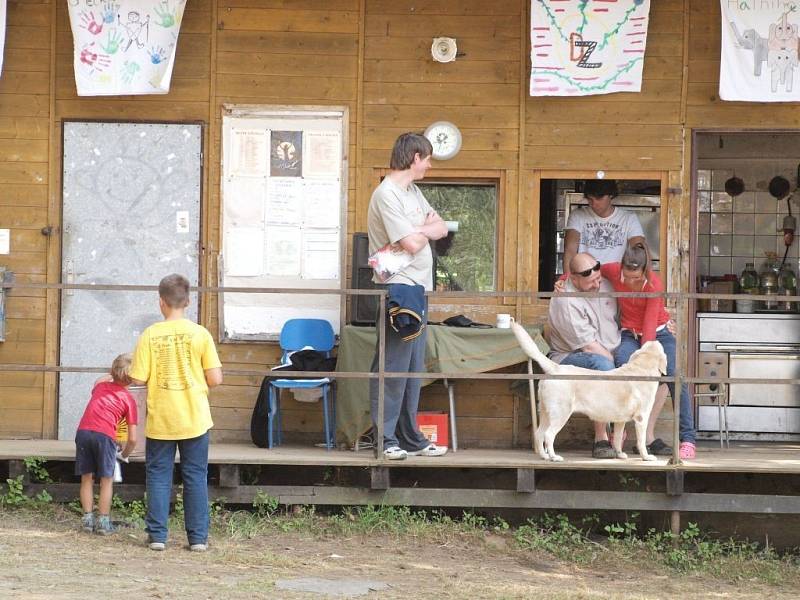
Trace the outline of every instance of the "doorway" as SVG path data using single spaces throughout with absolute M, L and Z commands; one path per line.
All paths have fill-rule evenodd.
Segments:
M 199 264 L 202 161 L 202 125 L 194 124 L 63 122 L 62 223 L 62 283 L 154 285 L 166 274 L 175 272 L 186 276 L 193 287 L 199 282 Z M 150 324 L 161 319 L 156 292 L 63 290 L 61 298 L 59 364 L 72 367 L 109 367 L 117 354 L 132 352 L 139 334 Z M 68 373 L 59 376 L 58 439 L 72 439 L 98 373 Z M 198 302 L 191 302 L 186 316 L 196 320 Z

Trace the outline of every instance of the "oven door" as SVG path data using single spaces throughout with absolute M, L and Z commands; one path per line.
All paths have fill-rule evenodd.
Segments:
M 800 347 L 790 346 L 782 348 L 741 345 L 734 348 L 726 348 L 729 352 L 729 377 L 734 378 L 781 379 L 800 379 Z M 742 384 L 736 383 L 730 385 L 729 405 L 734 406 L 753 406 L 795 408 L 800 407 L 800 387 L 789 384 Z

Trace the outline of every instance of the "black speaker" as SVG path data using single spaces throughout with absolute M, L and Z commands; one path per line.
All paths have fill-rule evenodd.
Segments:
M 367 263 L 369 256 L 369 247 L 368 234 L 356 231 L 353 235 L 352 270 L 352 288 L 357 289 L 376 289 L 380 287 L 372 281 L 373 270 Z M 378 303 L 378 296 L 371 296 L 354 295 L 350 297 L 351 307 L 351 322 L 355 325 L 375 325 Z

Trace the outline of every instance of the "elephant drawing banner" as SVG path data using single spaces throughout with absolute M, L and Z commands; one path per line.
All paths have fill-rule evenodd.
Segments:
M 722 24 L 719 97 L 725 101 L 777 102 L 800 101 L 800 80 L 795 81 L 797 68 L 800 63 L 800 47 L 798 35 L 800 30 L 800 0 L 784 0 L 780 2 L 745 2 L 730 0 L 720 0 Z
M 531 0 L 531 63 L 530 96 L 576 96 L 641 91 L 642 77 L 649 19 L 650 0 Z
M 81 96 L 163 94 L 169 92 L 178 38 L 186 0 L 67 0 L 74 45 L 74 68 L 77 92 Z

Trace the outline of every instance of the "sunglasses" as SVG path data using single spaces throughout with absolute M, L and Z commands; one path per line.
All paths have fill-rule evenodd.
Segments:
M 585 277 L 589 277 L 592 273 L 592 272 L 596 272 L 600 270 L 602 264 L 598 261 L 594 266 L 585 270 L 575 273 L 578 275 L 585 278 Z

